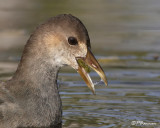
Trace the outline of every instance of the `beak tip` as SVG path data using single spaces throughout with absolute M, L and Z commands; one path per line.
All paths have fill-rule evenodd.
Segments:
M 96 95 L 95 91 L 92 91 L 93 95 Z
M 109 81 L 105 82 L 106 87 L 108 87 L 108 82 Z

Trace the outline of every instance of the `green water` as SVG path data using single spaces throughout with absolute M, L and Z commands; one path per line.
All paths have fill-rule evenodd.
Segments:
M 81 78 L 74 70 L 69 67 L 65 67 L 60 71 L 58 80 L 60 88 L 60 92 L 63 104 L 63 128 L 126 128 L 131 127 L 135 128 L 142 127 L 156 128 L 160 127 L 160 15 L 160 0 L 117 0 L 119 1 L 111 0 L 102 0 L 98 1 L 94 0 L 84 0 L 80 1 L 76 0 L 60 1 L 52 0 L 54 1 L 46 0 L 47 1 L 37 0 L 32 1 L 30 0 L 11 0 L 0 0 L 0 40 L 0 80 L 8 80 L 15 71 L 23 49 L 24 45 L 35 27 L 50 17 L 62 13 L 70 13 L 80 18 L 88 29 L 91 40 L 92 50 L 102 66 L 108 78 L 109 84 L 108 88 L 103 85 L 96 85 L 96 95 L 93 95 Z M 92 79 L 95 82 L 100 80 L 99 76 L 93 71 L 90 72 Z M 143 125 L 137 122 L 137 126 L 133 125 L 133 121 L 143 121 L 147 125 Z M 150 123 L 156 123 L 151 125 Z

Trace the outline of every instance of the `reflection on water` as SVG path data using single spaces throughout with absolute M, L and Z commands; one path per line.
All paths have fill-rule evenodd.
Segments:
M 104 1 L 88 0 L 77 1 L 73 0 L 65 1 L 52 1 L 48 0 L 44 1 L 40 0 L 38 1 L 24 0 L 23 2 L 20 0 L 5 0 L 6 4 L 1 0 L 0 9 L 0 36 L 1 40 L 0 45 L 0 80 L 8 80 L 16 69 L 18 61 L 20 58 L 23 46 L 27 40 L 30 33 L 34 28 L 38 24 L 52 16 L 61 13 L 70 13 L 80 18 L 84 23 L 88 29 L 92 43 L 92 48 L 96 56 L 107 74 L 109 82 L 109 86 L 107 87 L 100 85 L 96 85 L 96 95 L 92 95 L 92 94 L 80 77 L 73 69 L 66 67 L 62 69 L 59 75 L 60 92 L 63 104 L 63 128 L 89 128 L 132 127 L 131 122 L 136 120 L 148 123 L 157 123 L 156 126 L 150 126 L 153 127 L 160 127 L 160 66 L 160 16 L 159 18 L 160 8 L 159 10 L 160 0 L 133 0 L 127 0 L 113 1 L 108 0 Z M 95 72 L 91 72 L 91 76 L 95 83 L 100 79 Z

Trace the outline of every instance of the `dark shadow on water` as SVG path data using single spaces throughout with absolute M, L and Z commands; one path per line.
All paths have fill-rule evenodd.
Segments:
M 20 128 L 62 128 L 62 123 L 61 123 L 57 125 L 52 125 L 48 127 L 17 127 Z

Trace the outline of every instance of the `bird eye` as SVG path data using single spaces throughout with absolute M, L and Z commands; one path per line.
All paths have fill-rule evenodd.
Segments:
M 74 37 L 69 37 L 68 39 L 68 43 L 71 45 L 77 45 L 78 43 L 77 39 Z

